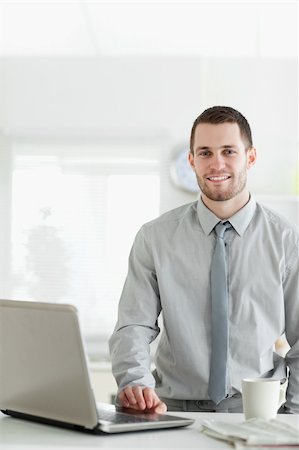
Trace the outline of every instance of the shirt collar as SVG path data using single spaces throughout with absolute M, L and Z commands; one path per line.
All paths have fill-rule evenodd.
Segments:
M 227 219 L 231 224 L 237 233 L 242 236 L 252 219 L 255 212 L 256 206 L 256 202 L 252 196 L 250 196 L 250 199 L 244 207 L 231 217 Z M 197 211 L 200 223 L 202 227 L 205 234 L 209 235 L 220 220 L 211 210 L 209 210 L 206 206 L 200 197 L 197 204 Z

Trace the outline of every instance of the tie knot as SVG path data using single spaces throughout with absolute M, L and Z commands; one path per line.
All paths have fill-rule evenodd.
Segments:
M 217 238 L 223 239 L 225 231 L 230 228 L 231 228 L 231 225 L 229 221 L 225 221 L 227 222 L 219 222 L 215 227 L 215 231 Z

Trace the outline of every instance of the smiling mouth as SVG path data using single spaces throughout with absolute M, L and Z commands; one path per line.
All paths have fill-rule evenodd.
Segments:
M 220 182 L 225 181 L 231 178 L 231 177 L 227 175 L 224 175 L 220 176 L 214 176 L 206 177 L 209 181 L 216 182 Z

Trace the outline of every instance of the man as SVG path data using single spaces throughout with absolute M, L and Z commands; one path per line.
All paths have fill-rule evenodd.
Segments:
M 247 171 L 256 163 L 256 150 L 253 146 L 250 127 L 245 117 L 233 108 L 216 106 L 205 110 L 195 121 L 191 132 L 189 162 L 195 173 L 202 197 L 197 201 L 175 209 L 144 225 L 137 234 L 129 259 L 129 270 L 120 301 L 118 321 L 110 342 L 113 373 L 119 386 L 118 401 L 121 406 L 146 411 L 166 412 L 166 410 L 236 412 L 242 412 L 241 379 L 247 377 L 269 377 L 284 379 L 289 367 L 289 375 L 286 402 L 281 412 L 299 413 L 299 317 L 298 232 L 281 217 L 255 202 L 247 187 Z M 162 311 L 163 329 L 155 358 L 156 370 L 151 374 L 149 346 L 159 333 L 158 316 Z M 290 348 L 284 360 L 273 351 L 275 340 L 285 332 Z

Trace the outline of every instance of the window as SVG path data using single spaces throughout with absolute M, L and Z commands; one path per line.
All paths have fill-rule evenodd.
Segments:
M 12 168 L 11 283 L 10 298 L 15 299 L 71 303 L 78 307 L 83 332 L 87 342 L 95 342 L 95 354 L 99 353 L 99 344 L 102 343 L 102 353 L 107 353 L 107 338 L 112 333 L 117 317 L 117 306 L 127 271 L 127 263 L 130 250 L 135 234 L 143 223 L 159 215 L 160 187 L 159 160 L 149 156 L 152 152 L 147 148 L 127 146 L 90 146 L 53 144 L 41 145 L 16 142 L 14 146 Z

